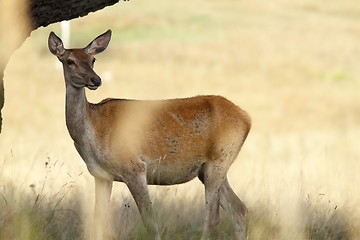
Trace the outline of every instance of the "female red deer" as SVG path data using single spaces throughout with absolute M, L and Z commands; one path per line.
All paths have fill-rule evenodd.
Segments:
M 202 240 L 208 239 L 219 220 L 219 204 L 234 220 L 236 240 L 246 240 L 245 219 L 247 209 L 231 188 L 227 179 L 227 173 L 231 165 L 236 158 L 250 130 L 251 122 L 247 113 L 225 98 L 218 96 L 199 96 L 190 98 L 155 101 L 146 101 L 119 99 L 106 99 L 97 104 L 89 103 L 86 98 L 85 87 L 95 91 L 101 84 L 101 79 L 93 70 L 95 55 L 105 50 L 110 40 L 112 31 L 108 30 L 82 49 L 65 49 L 60 38 L 51 31 L 48 41 L 49 49 L 63 64 L 66 87 L 66 125 L 77 150 L 95 179 L 95 213 L 99 222 L 96 238 L 103 239 L 102 231 L 106 209 L 111 193 L 112 181 L 121 181 L 127 185 L 137 205 L 144 224 L 153 239 L 160 239 L 149 196 L 147 184 L 164 185 L 180 184 L 198 177 L 205 186 L 205 194 L 206 212 Z

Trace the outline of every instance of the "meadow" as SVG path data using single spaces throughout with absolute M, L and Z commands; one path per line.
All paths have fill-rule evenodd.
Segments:
M 129 0 L 71 21 L 71 43 L 68 47 L 84 47 L 95 37 L 111 28 L 113 35 L 108 49 L 97 57 L 95 70 L 103 80 L 103 85 L 97 91 L 87 91 L 89 101 L 98 102 L 107 97 L 139 99 L 158 99 L 187 97 L 204 94 L 223 95 L 246 110 L 252 118 L 252 129 L 238 158 L 230 169 L 229 180 L 235 191 L 249 209 L 248 230 L 249 240 L 360 240 L 360 94 L 360 6 L 356 0 L 234 1 L 199 0 L 167 1 L 163 0 L 143 1 Z M 66 129 L 64 111 L 65 88 L 62 70 L 55 57 L 50 54 L 47 47 L 47 39 L 51 30 L 60 35 L 60 24 L 54 24 L 35 31 L 13 55 L 5 71 L 6 101 L 4 111 L 3 131 L 0 135 L 0 240 L 33 240 L 88 239 L 93 211 L 94 197 L 93 179 L 74 147 Z M 200 239 L 204 213 L 203 187 L 198 179 L 182 185 L 161 187 L 149 186 L 160 230 L 163 239 Z M 115 183 L 109 210 L 112 214 L 113 226 L 110 235 L 115 239 L 147 239 L 134 202 L 124 183 Z M 216 232 L 216 239 L 231 239 L 231 220 L 221 211 L 222 220 Z

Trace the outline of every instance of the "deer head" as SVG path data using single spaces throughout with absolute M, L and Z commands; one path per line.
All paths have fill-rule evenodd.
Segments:
M 59 61 L 63 64 L 64 75 L 66 84 L 72 86 L 76 88 L 81 88 L 86 87 L 92 90 L 94 90 L 101 86 L 101 78 L 97 75 L 93 69 L 96 58 L 93 56 L 104 51 L 108 45 L 111 37 L 111 31 L 110 29 L 96 38 L 84 48 L 74 49 L 65 49 L 62 40 L 53 32 L 50 33 L 48 40 L 48 46 L 51 53 L 58 57 Z

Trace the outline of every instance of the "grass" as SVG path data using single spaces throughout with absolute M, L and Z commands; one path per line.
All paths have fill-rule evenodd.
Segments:
M 82 239 L 83 234 L 81 230 L 83 228 L 79 210 L 79 203 L 75 197 L 68 198 L 68 188 L 64 186 L 56 193 L 51 195 L 44 192 L 37 193 L 33 184 L 28 186 L 32 193 L 28 193 L 23 189 L 19 190 L 11 183 L 2 186 L 3 190 L 1 194 L 2 200 L 0 204 L 0 230 L 0 239 L 50 239 Z
M 109 28 L 113 29 L 113 38 L 107 51 L 97 57 L 95 69 L 105 82 L 97 91 L 88 92 L 89 101 L 97 102 L 106 97 L 153 99 L 184 97 L 201 94 L 217 94 L 225 96 L 249 112 L 253 121 L 253 127 L 239 157 L 230 170 L 229 180 L 235 191 L 249 208 L 248 233 L 250 240 L 360 240 L 360 187 L 359 163 L 360 109 L 358 91 L 360 83 L 360 71 L 358 66 L 359 38 L 359 4 L 354 0 L 344 2 L 319 0 L 271 1 L 178 1 L 171 3 L 162 0 L 148 2 L 134 1 L 123 2 L 72 22 L 72 47 L 84 46 L 96 36 Z M 75 149 L 64 124 L 64 85 L 62 71 L 56 66 L 56 59 L 48 52 L 46 40 L 50 31 L 60 32 L 59 24 L 36 30 L 12 57 L 5 71 L 6 105 L 3 111 L 4 121 L 3 132 L 0 136 L 0 239 L 89 239 L 94 195 L 93 180 Z M 161 233 L 164 239 L 200 239 L 204 213 L 203 186 L 196 180 L 187 184 L 169 187 L 149 187 Z M 111 235 L 116 239 L 147 239 L 146 233 L 140 222 L 136 207 L 124 184 L 115 183 L 110 207 L 113 223 Z M 231 220 L 222 212 L 222 219 L 214 239 L 232 239 Z

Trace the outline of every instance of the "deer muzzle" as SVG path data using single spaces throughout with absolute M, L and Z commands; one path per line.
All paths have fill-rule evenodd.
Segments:
M 102 84 L 101 79 L 99 76 L 94 76 L 89 78 L 90 82 L 89 80 L 90 83 L 85 86 L 91 90 L 95 90 Z

